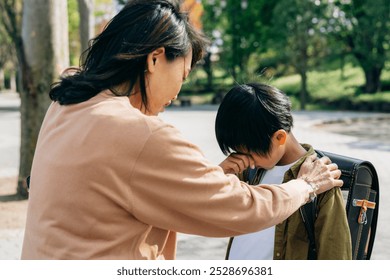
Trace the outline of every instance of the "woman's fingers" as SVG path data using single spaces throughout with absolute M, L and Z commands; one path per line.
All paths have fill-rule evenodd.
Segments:
M 330 164 L 331 162 L 330 158 L 326 156 L 322 157 L 319 159 L 319 160 L 323 162 L 325 164 Z
M 332 170 L 331 173 L 331 174 L 334 179 L 339 179 L 341 176 L 341 171 L 338 169 L 334 169 L 336 170 Z
M 336 187 L 342 187 L 344 182 L 342 180 L 338 179 L 337 180 L 333 180 L 333 185 Z
M 340 187 L 343 185 L 343 181 L 339 179 L 341 175 L 341 172 L 338 168 L 337 164 L 331 162 L 330 157 L 323 157 L 318 159 L 316 155 L 311 155 L 313 156 L 308 157 L 302 165 L 297 178 L 303 178 L 308 181 L 318 186 L 317 194 L 324 192 L 334 187 Z
M 338 170 L 338 165 L 335 163 L 330 163 L 332 164 L 328 164 L 328 166 L 327 166 L 330 171 L 337 170 Z

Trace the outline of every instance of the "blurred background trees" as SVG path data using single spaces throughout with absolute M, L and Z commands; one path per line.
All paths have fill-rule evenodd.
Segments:
M 229 88 L 235 84 L 256 81 L 265 82 L 281 88 L 290 96 L 294 109 L 340 109 L 390 111 L 390 68 L 389 64 L 390 40 L 390 1 L 385 0 L 183 0 L 183 9 L 189 12 L 190 20 L 210 38 L 210 45 L 203 60 L 183 87 L 181 96 L 190 96 L 200 103 L 211 102 L 218 103 Z M 88 41 L 102 30 L 106 24 L 127 1 L 117 0 L 0 0 L 0 91 L 19 92 L 21 99 L 22 136 L 18 190 L 19 195 L 26 197 L 24 178 L 29 174 L 36 140 L 42 119 L 49 103 L 48 92 L 51 84 L 57 80 L 61 72 L 69 65 L 79 66 L 81 53 L 88 47 Z
M 314 78 L 320 70 L 326 77 L 326 72 L 340 70 L 340 78 L 329 82 L 340 85 L 339 87 L 329 86 L 328 91 L 331 102 L 336 96 L 359 100 L 358 95 L 370 94 L 381 101 L 390 101 L 389 90 L 388 61 L 390 41 L 390 0 L 284 0 L 272 1 L 250 0 L 203 0 L 204 10 L 204 31 L 213 38 L 213 45 L 219 47 L 213 52 L 218 54 L 213 63 L 213 69 L 223 69 L 224 75 L 230 77 L 230 82 L 224 78 L 223 82 L 232 85 L 234 81 L 240 83 L 256 79 L 269 82 L 273 81 L 296 99 L 299 109 L 305 109 L 308 102 L 312 104 L 325 97 L 315 84 L 327 86 Z M 345 75 L 346 67 L 360 77 L 344 81 L 351 76 Z M 285 79 L 294 79 L 294 83 L 288 83 Z M 382 92 L 383 99 L 379 98 L 378 92 Z M 218 88 L 218 84 L 214 79 L 214 85 Z M 335 76 L 329 72 L 328 77 Z M 363 73 L 363 80 L 359 75 Z M 217 38 L 212 34 L 218 34 Z
M 390 24 L 390 2 L 387 0 L 371 0 L 369 1 L 355 0 L 349 1 L 335 1 L 330 7 L 332 16 L 329 25 L 331 29 L 329 33 L 339 39 L 340 42 L 346 45 L 364 72 L 365 82 L 362 91 L 369 93 L 374 93 L 381 90 L 381 85 L 380 80 L 382 71 L 385 67 L 386 57 L 388 57 L 390 38 L 389 30 Z

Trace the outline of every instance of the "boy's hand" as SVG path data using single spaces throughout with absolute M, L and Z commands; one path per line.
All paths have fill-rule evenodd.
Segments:
M 253 159 L 250 155 L 241 154 L 235 153 L 231 153 L 225 160 L 218 165 L 224 170 L 225 174 L 238 174 L 242 172 L 249 167 L 254 168 L 255 168 L 255 163 Z

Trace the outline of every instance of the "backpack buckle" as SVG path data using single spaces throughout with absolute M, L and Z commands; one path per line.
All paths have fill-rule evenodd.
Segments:
M 354 199 L 352 205 L 356 207 L 361 207 L 360 212 L 358 218 L 358 223 L 361 224 L 367 224 L 367 209 L 375 209 L 377 203 L 366 200 L 362 200 Z

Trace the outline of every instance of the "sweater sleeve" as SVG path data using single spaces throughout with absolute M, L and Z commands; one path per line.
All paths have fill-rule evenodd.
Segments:
M 319 202 L 318 215 L 315 224 L 315 232 L 317 248 L 317 257 L 321 260 L 352 260 L 352 247 L 349 227 L 346 214 L 344 201 L 340 188 L 334 188 L 324 193 Z
M 143 223 L 164 229 L 185 233 L 214 237 L 227 237 L 260 230 L 281 222 L 299 208 L 307 199 L 310 188 L 301 180 L 294 180 L 279 186 L 274 185 L 250 186 L 242 182 L 234 175 L 225 175 L 220 167 L 212 164 L 205 158 L 199 148 L 184 139 L 178 130 L 168 125 L 154 131 L 144 144 L 131 175 L 132 214 Z

